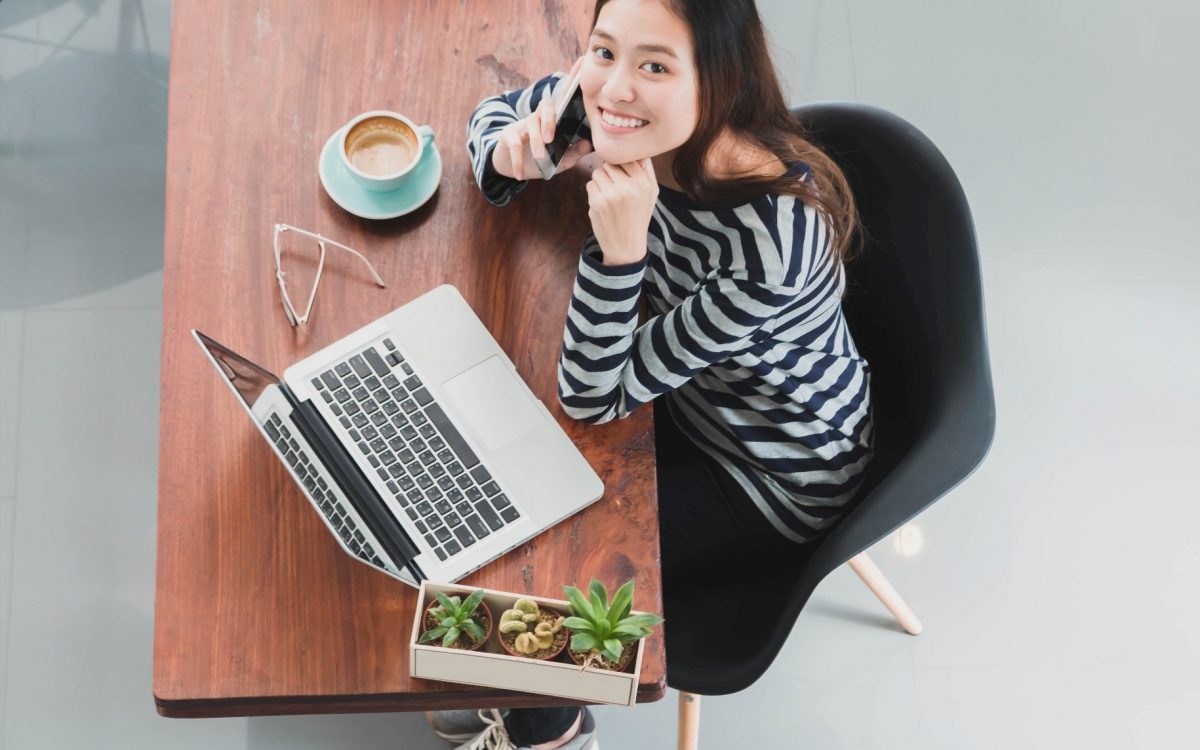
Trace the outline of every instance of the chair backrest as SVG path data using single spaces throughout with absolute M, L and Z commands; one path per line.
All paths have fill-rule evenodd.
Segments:
M 908 122 L 879 108 L 853 103 L 817 103 L 793 109 L 811 137 L 844 171 L 852 187 L 866 233 L 862 252 L 847 264 L 848 286 L 843 306 L 851 332 L 871 368 L 876 454 L 853 508 L 819 544 L 807 564 L 798 588 L 813 587 L 834 568 L 905 523 L 969 475 L 985 457 L 994 434 L 995 410 L 986 339 L 979 258 L 972 218 L 964 192 L 950 165 L 930 140 Z

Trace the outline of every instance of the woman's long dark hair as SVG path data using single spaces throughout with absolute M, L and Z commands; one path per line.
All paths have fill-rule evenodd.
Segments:
M 699 94 L 699 122 L 690 139 L 677 149 L 672 176 L 690 198 L 702 205 L 718 207 L 739 205 L 768 193 L 794 196 L 820 212 L 832 234 L 832 248 L 842 261 L 849 259 L 861 232 L 855 200 L 842 170 L 806 137 L 806 133 L 786 105 L 754 0 L 661 0 L 667 8 L 687 23 L 692 35 Z M 711 150 L 728 127 L 734 136 L 757 145 L 778 157 L 787 166 L 803 161 L 811 169 L 811 182 L 789 175 L 775 177 L 746 175 L 723 180 L 706 173 L 705 166 Z M 601 11 L 610 0 L 597 0 L 592 26 L 594 30 Z

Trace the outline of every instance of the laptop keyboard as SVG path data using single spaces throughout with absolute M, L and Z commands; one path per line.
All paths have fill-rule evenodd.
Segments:
M 444 561 L 520 518 L 518 510 L 513 506 L 391 339 L 384 339 L 382 353 L 373 346 L 345 360 L 310 381 L 438 558 Z
M 334 529 L 356 556 L 378 567 L 386 569 L 386 564 L 378 555 L 340 499 L 334 494 L 324 479 L 319 476 L 309 457 L 277 414 L 272 413 L 263 427 L 284 456 L 286 462 L 291 466 Z

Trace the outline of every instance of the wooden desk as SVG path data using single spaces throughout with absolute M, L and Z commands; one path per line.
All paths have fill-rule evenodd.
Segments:
M 466 584 L 561 598 L 563 583 L 585 585 L 592 574 L 612 585 L 636 576 L 635 608 L 661 612 L 651 409 L 603 427 L 576 423 L 561 414 L 554 375 L 580 242 L 589 229 L 583 179 L 572 175 L 530 187 L 505 210 L 488 206 L 475 186 L 464 144 L 467 120 L 480 99 L 572 66 L 590 22 L 591 3 L 584 0 L 396 3 L 178 0 L 173 8 L 166 200 L 154 695 L 161 715 L 208 716 L 550 705 L 555 699 L 410 679 L 407 647 L 416 591 L 350 559 L 338 547 L 192 340 L 189 331 L 197 327 L 279 374 L 291 363 L 441 283 L 455 284 L 606 483 L 604 499 L 462 581 Z M 317 156 L 327 137 L 360 111 L 394 109 L 434 128 L 445 167 L 438 195 L 416 213 L 388 222 L 363 221 L 344 212 L 325 195 L 317 177 Z M 323 233 L 366 253 L 389 285 L 379 290 L 348 256 L 331 250 L 309 326 L 294 331 L 284 319 L 274 278 L 270 229 L 276 221 Z M 662 628 L 649 640 L 638 700 L 658 700 L 666 692 Z

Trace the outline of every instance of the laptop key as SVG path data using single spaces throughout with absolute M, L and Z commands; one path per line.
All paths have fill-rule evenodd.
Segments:
M 453 461 L 448 465 L 448 470 L 451 476 L 457 477 L 462 474 L 465 470 L 457 461 Z
M 406 448 L 403 448 L 403 443 L 401 442 L 401 448 L 398 452 L 398 455 L 402 463 L 407 464 L 412 462 L 415 458 L 414 454 Z M 399 441 L 395 439 L 394 443 Z
M 330 406 L 331 410 L 335 415 L 340 416 L 344 413 L 342 409 L 337 403 L 331 403 Z
M 393 415 L 391 421 L 399 429 L 409 424 L 409 420 L 407 416 L 403 414 L 398 413 Z
M 405 476 L 405 469 L 398 463 L 389 467 L 389 472 L 394 478 L 399 479 Z
M 472 487 L 466 490 L 467 497 L 473 502 L 476 502 L 483 498 L 482 492 L 476 487 Z
M 403 359 L 395 352 L 391 352 L 387 354 L 386 359 L 388 363 L 394 366 L 400 363 Z
M 382 381 L 383 385 L 389 389 L 393 389 L 399 385 L 399 381 L 394 374 L 390 373 L 383 377 Z
M 423 516 L 427 516 L 435 512 L 431 503 L 427 501 L 422 501 L 416 504 L 416 510 Z
M 352 374 L 344 379 L 344 384 L 347 389 L 348 390 L 352 391 L 361 385 L 359 378 Z
M 432 425 L 426 424 L 420 427 L 419 431 L 422 437 L 427 440 L 431 439 L 437 436 L 436 431 Z
M 447 492 L 447 497 L 449 501 L 456 504 L 460 502 L 464 499 L 464 495 L 459 489 L 453 489 Z
M 269 421 L 265 423 L 264 427 L 266 431 L 274 443 L 280 440 L 280 433 L 272 422 Z
M 464 500 L 455 505 L 455 509 L 465 518 L 473 516 L 471 505 Z
M 363 384 L 369 391 L 373 392 L 377 390 L 381 387 L 381 382 L 376 378 L 372 376 L 363 379 Z
M 404 439 L 409 441 L 414 440 L 417 436 L 417 430 L 410 426 L 405 426 L 407 427 L 402 428 L 400 434 Z
M 407 414 L 411 414 L 418 409 L 417 403 L 410 399 L 407 399 L 401 403 L 401 407 Z
M 374 414 L 380 410 L 378 403 L 373 399 L 368 398 L 362 404 L 364 411 L 369 414 Z M 386 419 L 386 416 L 381 414 L 380 416 Z
M 495 506 L 497 510 L 501 510 L 509 506 L 510 502 L 504 494 L 501 494 L 491 499 L 491 503 Z
M 424 537 L 426 541 L 430 547 L 436 547 L 438 543 L 437 539 L 431 534 L 426 534 Z
M 448 555 L 446 551 L 442 548 L 439 547 L 434 550 L 439 560 L 444 561 L 448 559 Z
M 437 484 L 444 490 L 449 490 L 454 487 L 454 483 L 449 476 L 443 476 L 438 479 Z
M 405 497 L 408 502 L 417 503 L 423 502 L 423 497 L 421 490 L 415 488 L 406 493 Z
M 358 404 L 352 401 L 346 403 L 344 407 L 347 414 L 354 415 L 359 414 L 361 410 Z M 367 423 L 365 415 L 363 418 L 363 424 Z M 355 420 L 356 424 L 359 420 Z
M 371 448 L 376 452 L 384 452 L 387 448 L 387 444 L 381 439 L 377 438 L 372 440 L 370 444 Z
M 498 530 L 504 523 L 497 514 L 485 503 L 479 505 L 477 509 L 479 514 L 487 524 L 492 531 Z
M 452 540 L 447 542 L 445 546 L 446 551 L 451 555 L 458 553 L 461 549 L 457 542 Z
M 464 547 L 468 547 L 473 544 L 476 540 L 466 525 L 464 525 L 454 529 L 454 535 L 463 546 Z
M 435 464 L 429 468 L 430 474 L 435 478 L 440 477 L 447 472 L 444 467 L 439 464 Z
M 334 396 L 337 401 L 343 404 L 350 399 L 350 395 L 348 391 L 344 388 L 340 388 L 334 392 Z
M 364 439 L 371 440 L 378 438 L 379 434 L 372 425 L 368 425 L 364 427 L 361 434 Z
M 351 369 L 348 363 L 342 362 L 337 365 L 334 369 L 336 373 L 340 376 L 344 377 L 350 373 Z
M 441 517 L 437 515 L 434 515 L 429 518 L 427 522 L 430 527 L 435 529 L 443 526 L 445 523 Z
M 321 380 L 331 389 L 335 389 L 339 387 L 339 381 L 333 370 L 325 371 L 321 376 Z
M 519 518 L 519 514 L 514 507 L 511 506 L 504 509 L 500 512 L 502 518 L 506 521 L 511 522 L 515 521 Z
M 386 439 L 393 438 L 397 433 L 395 429 L 391 424 L 385 422 L 379 426 L 379 433 Z
M 422 382 L 418 376 L 413 375 L 404 380 L 404 386 L 410 390 L 413 390 L 422 386 Z
M 435 503 L 434 507 L 439 514 L 445 515 L 451 512 L 451 504 L 447 500 L 443 499 Z
M 367 425 L 369 421 L 366 415 L 359 413 L 352 416 L 352 420 L 355 425 L 361 428 Z M 346 412 L 351 413 L 349 407 Z M 349 404 L 352 406 L 357 406 L 353 404 Z
M 410 446 L 414 452 L 418 453 L 418 454 L 426 451 L 426 446 L 423 440 L 418 438 L 411 441 Z
M 418 532 L 423 534 L 427 533 L 430 529 L 424 520 L 419 520 L 415 522 L 415 527 Z M 430 519 L 431 521 L 437 518 L 436 516 Z
M 335 400 L 332 395 L 329 391 L 325 390 L 321 390 L 320 392 L 322 396 L 326 403 L 331 403 Z
M 440 438 L 442 437 L 433 437 L 429 442 L 429 447 L 435 451 L 442 451 L 446 446 L 445 441 Z
M 434 531 L 434 533 L 438 540 L 442 542 L 448 541 L 451 537 L 451 531 L 444 526 Z M 457 529 L 453 534 L 457 535 Z
M 383 408 L 385 412 L 389 415 L 396 414 L 399 410 L 398 406 L 393 400 L 388 400 L 383 403 Z
M 381 460 L 383 464 L 389 466 L 397 460 L 395 455 L 390 452 L 386 451 L 381 454 L 379 460 Z
M 433 398 L 426 389 L 422 388 L 413 393 L 413 396 L 420 405 L 424 406 L 432 402 Z
M 451 422 L 441 407 L 436 403 L 428 406 L 425 413 L 443 436 L 465 467 L 472 467 L 480 462 L 458 430 Z
M 345 416 L 340 416 L 339 419 L 340 423 L 342 424 L 344 428 L 349 429 L 352 424 L 351 420 Z
M 381 376 L 388 374 L 389 369 L 378 353 L 374 348 L 369 348 L 364 353 L 366 359 L 377 374 Z
M 393 341 L 389 338 L 385 338 L 383 343 L 385 344 L 386 348 L 390 351 L 396 351 L 396 346 Z
M 425 415 L 420 412 L 416 412 L 418 413 L 413 414 L 411 419 L 413 423 L 418 426 L 424 425 L 428 421 Z
M 429 466 L 435 463 L 435 458 L 433 454 L 428 451 L 419 454 L 418 458 L 425 466 Z
M 412 489 L 415 485 L 412 479 L 406 476 L 398 478 L 401 489 L 405 491 Z
M 479 484 L 483 484 L 491 480 L 491 474 L 481 465 L 471 470 L 471 475 Z
M 451 513 L 447 518 L 446 522 L 449 527 L 453 529 L 455 527 L 463 523 L 462 518 L 456 513 Z
M 492 531 L 486 527 L 481 519 L 477 515 L 472 515 L 465 520 L 467 524 L 478 539 L 486 538 Z
M 350 359 L 350 363 L 359 377 L 364 377 L 370 373 L 368 366 L 362 355 L 356 355 Z
M 500 492 L 499 487 L 493 482 L 489 482 L 484 484 L 482 488 L 485 493 L 490 497 L 494 496 Z
M 427 475 L 422 475 L 418 481 L 418 485 L 423 489 L 427 489 L 433 484 L 433 480 Z
M 465 489 L 472 485 L 472 480 L 468 474 L 463 474 L 458 477 L 456 481 L 459 487 Z
M 410 519 L 415 521 L 419 518 L 418 513 L 414 508 L 409 507 L 405 509 L 407 514 L 410 518 Z
M 413 374 L 413 369 L 408 363 L 403 361 L 403 359 L 398 357 L 397 361 L 402 363 L 401 366 L 405 374 L 409 375 Z

